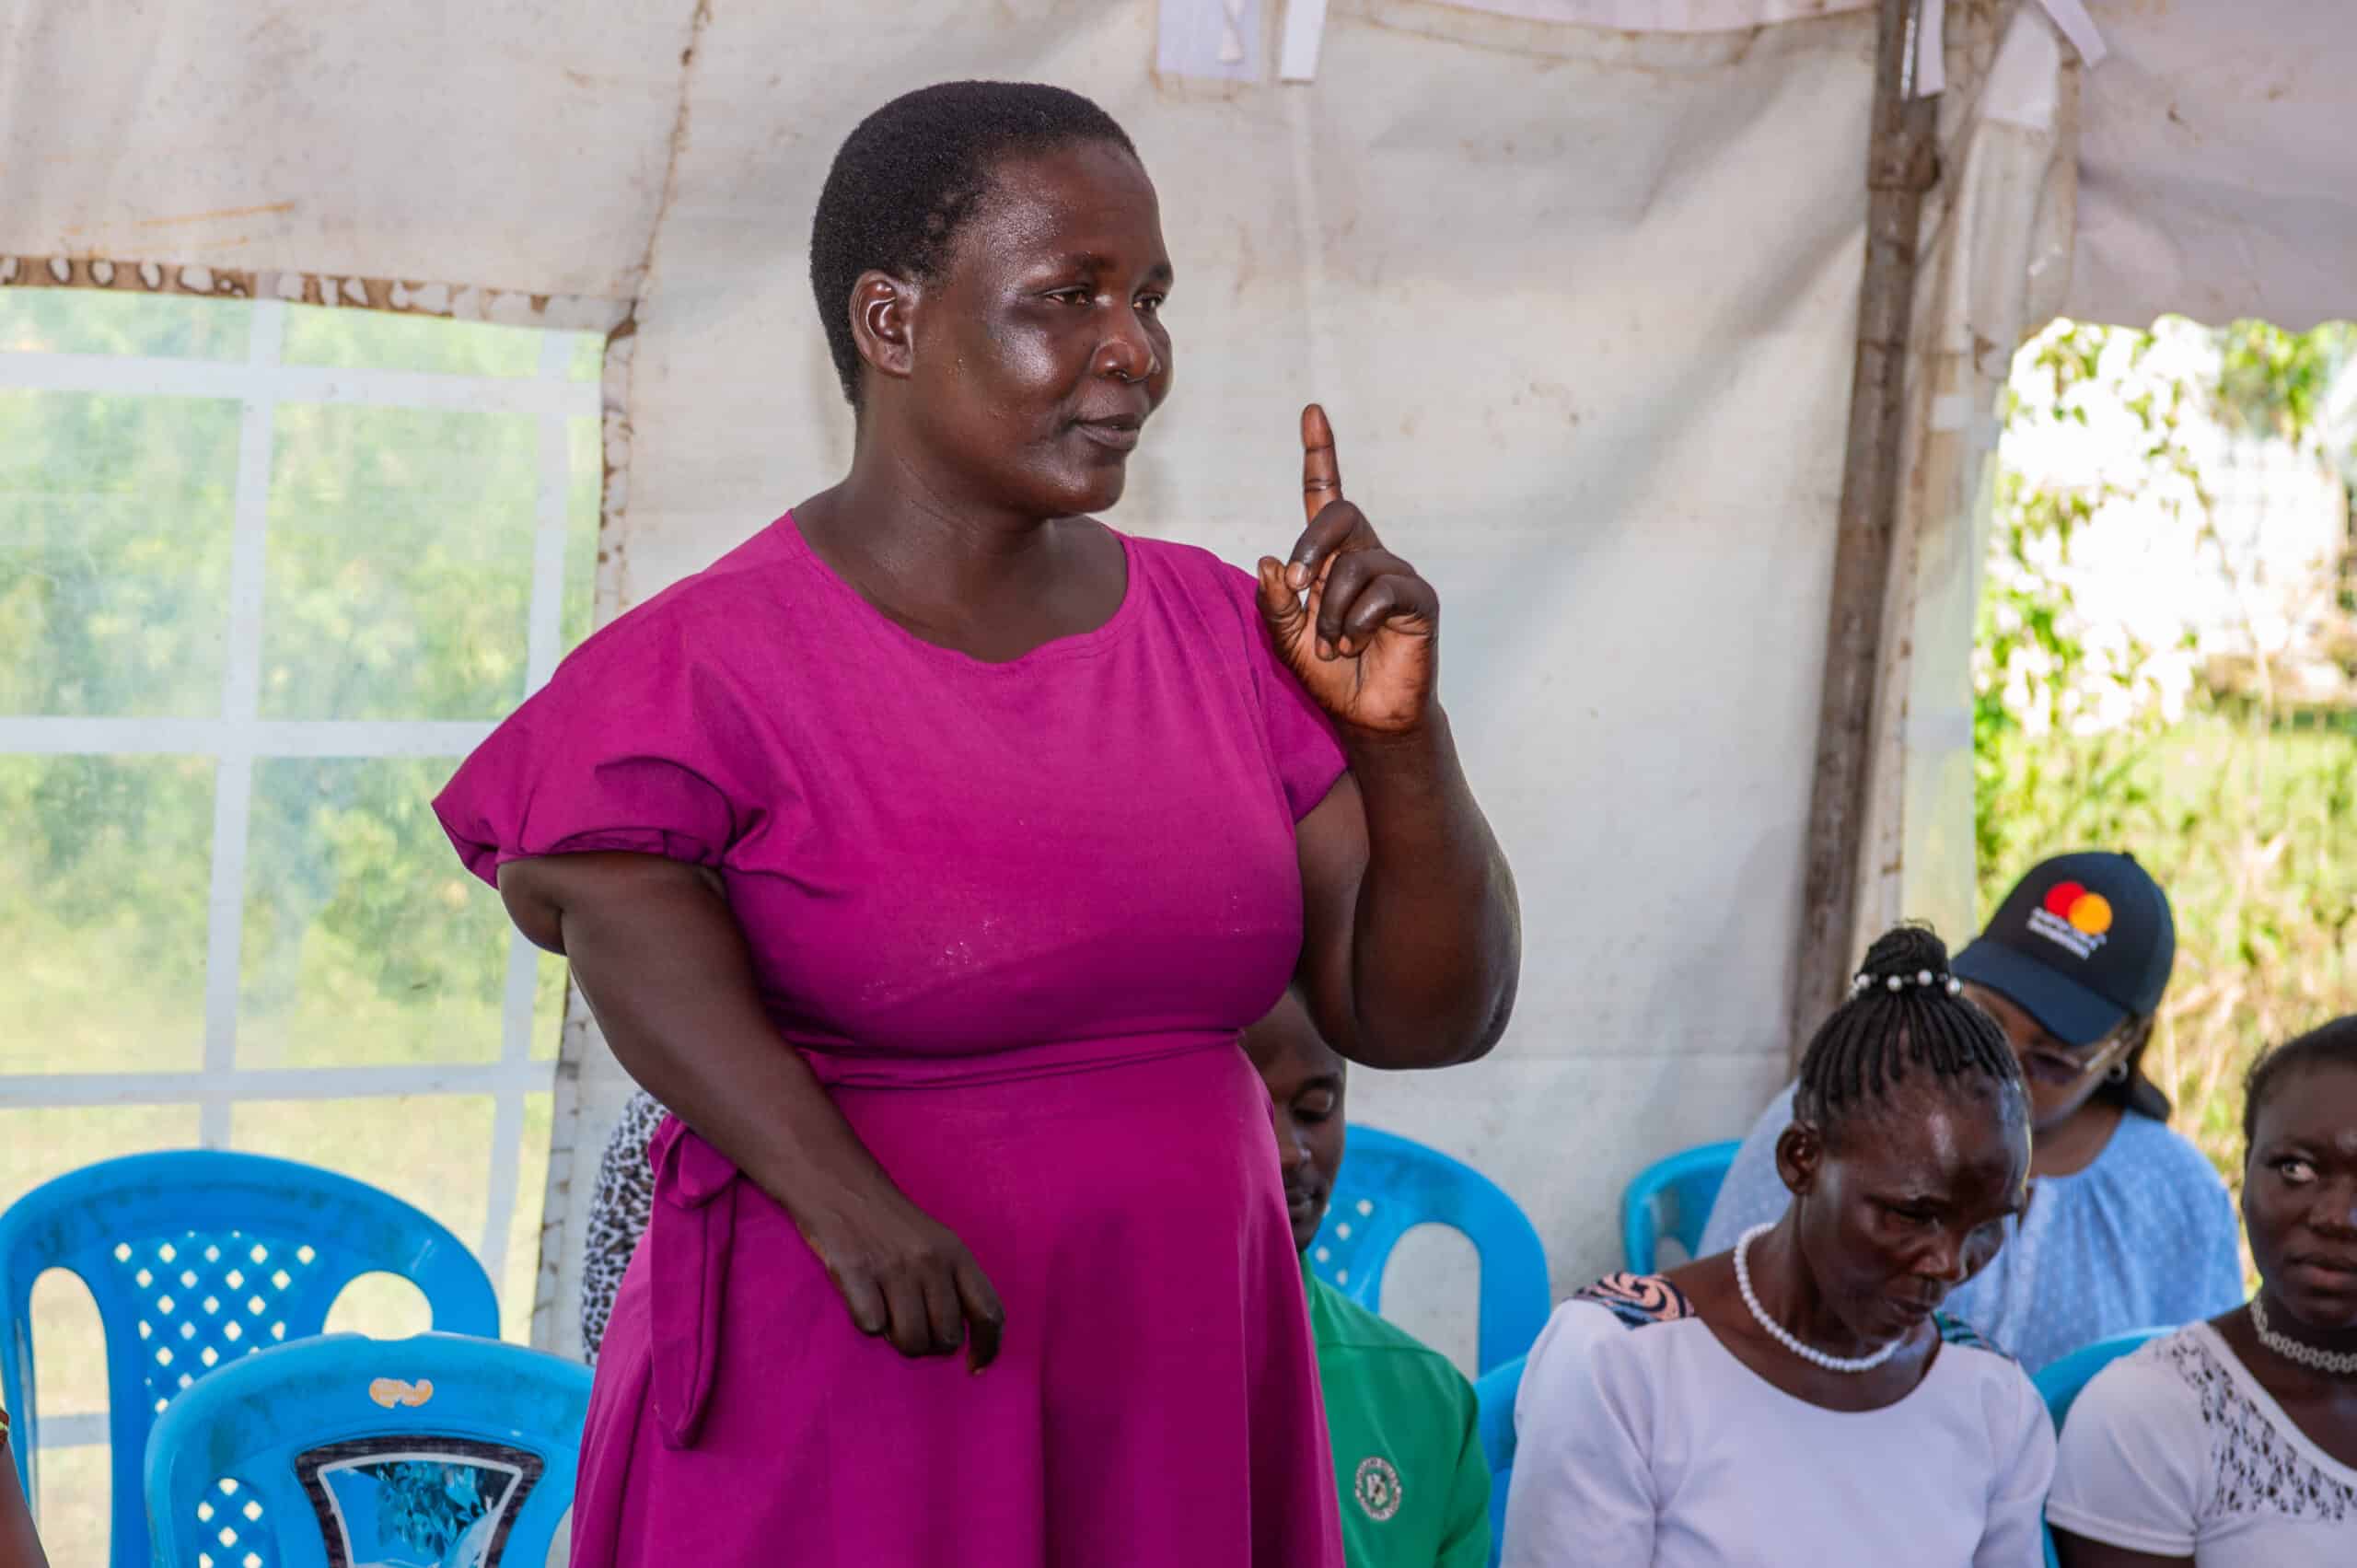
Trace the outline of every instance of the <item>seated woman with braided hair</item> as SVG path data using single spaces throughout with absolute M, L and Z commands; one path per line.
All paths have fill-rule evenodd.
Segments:
M 2083 1346 L 2123 1331 L 2206 1318 L 2235 1307 L 2243 1298 L 2238 1226 L 2227 1190 L 2203 1152 L 2169 1126 L 2170 1101 L 2142 1067 L 2175 962 L 2174 916 L 2164 889 L 2128 854 L 2083 851 L 2040 861 L 2022 877 L 1980 935 L 1956 954 L 1950 967 L 1968 996 L 1998 1021 L 2022 1067 L 2031 1120 L 2033 1199 L 1991 1267 L 1952 1295 L 1949 1307 L 2034 1374 Z M 1718 1192 L 1696 1253 L 1724 1251 L 1746 1228 L 1782 1214 L 1787 1196 L 1775 1162 L 1778 1137 L 1792 1119 L 1791 1090 L 1778 1094 L 1747 1135 Z
M 1936 1310 L 1946 1294 L 1989 1262 L 2026 1194 L 2030 1140 L 2020 1071 L 1997 1023 L 1961 994 L 1942 944 L 1926 929 L 1901 926 L 1875 943 L 1850 996 L 1814 1036 L 1802 1064 L 1794 1121 L 1778 1140 L 1777 1166 L 1790 1197 L 1781 1217 L 1746 1232 L 1734 1248 L 1659 1276 L 1611 1275 L 1562 1304 L 1535 1344 L 1520 1386 L 1504 1551 L 1505 1568 L 1834 1568 L 1864 1563 L 2026 1568 L 2039 1561 L 2041 1509 L 2056 1444 L 2042 1400 L 2020 1366 Z

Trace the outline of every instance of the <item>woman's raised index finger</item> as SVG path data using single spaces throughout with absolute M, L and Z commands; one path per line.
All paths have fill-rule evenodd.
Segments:
M 1314 522 L 1326 505 L 1342 497 L 1333 434 L 1326 413 L 1318 403 L 1306 404 L 1301 416 L 1301 436 L 1304 451 L 1303 469 L 1303 493 L 1306 521 Z

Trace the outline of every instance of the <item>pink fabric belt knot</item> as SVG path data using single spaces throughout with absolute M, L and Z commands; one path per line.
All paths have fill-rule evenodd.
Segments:
M 739 1172 L 731 1162 L 674 1116 L 667 1116 L 648 1145 L 655 1176 L 656 1214 L 646 1240 L 651 1268 L 651 1326 L 653 1336 L 653 1403 L 662 1440 L 671 1449 L 693 1448 L 715 1379 Z

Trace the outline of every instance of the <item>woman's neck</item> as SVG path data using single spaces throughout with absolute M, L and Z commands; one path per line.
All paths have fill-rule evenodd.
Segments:
M 1844 1359 L 1870 1355 L 1883 1347 L 1858 1335 L 1833 1309 L 1807 1269 L 1795 1235 L 1794 1211 L 1788 1208 L 1785 1217 L 1753 1244 L 1746 1261 L 1761 1310 L 1810 1347 Z
M 2211 1325 L 2245 1368 L 2300 1431 L 2338 1463 L 2357 1469 L 2357 1378 L 2335 1376 L 2304 1365 L 2283 1355 L 2259 1339 L 2248 1306 L 2212 1320 Z M 2357 1330 L 2319 1330 L 2296 1319 L 2264 1284 L 2259 1292 L 2270 1333 L 2327 1352 L 2357 1352 Z
M 2088 1099 L 2053 1125 L 2035 1130 L 2030 1174 L 2033 1179 L 2052 1179 L 2078 1174 L 2100 1157 L 2125 1114 L 2125 1109 L 2118 1100 L 2099 1094 Z
M 2296 1317 L 2270 1286 L 2262 1283 L 2258 1295 L 2270 1333 L 2316 1351 L 2340 1355 L 2357 1353 L 2357 1327 L 2330 1329 L 2314 1327 Z M 2357 1380 L 2342 1379 L 2352 1393 L 2357 1393 Z
M 1039 584 L 1060 567 L 1058 520 L 976 505 L 919 465 L 905 462 L 864 440 L 850 472 L 842 482 L 795 507 L 795 524 L 809 546 L 842 576 L 895 617 L 928 624 L 958 619 L 1004 600 L 1036 598 Z

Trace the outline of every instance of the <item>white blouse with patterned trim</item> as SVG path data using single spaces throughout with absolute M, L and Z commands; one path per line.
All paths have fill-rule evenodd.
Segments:
M 2100 1372 L 2072 1406 L 2047 1512 L 2050 1524 L 2085 1539 L 2156 1555 L 2192 1558 L 2199 1568 L 2289 1568 L 2293 1565 L 2357 1562 L 2357 1469 L 2333 1459 L 2289 1419 L 2214 1329 L 2200 1322 L 2147 1345 Z
M 1618 1276 L 1560 1306 L 1530 1353 L 1516 1399 L 1517 1449 L 1512 1469 L 1503 1552 L 1504 1568 L 1841 1568 L 1868 1564 L 1910 1568 L 2038 1568 L 2040 1559 L 2039 1506 L 2053 1469 L 2054 1436 L 2044 1404 L 2019 1365 L 1956 1327 L 1915 1390 L 1881 1411 L 1845 1413 L 1811 1405 L 1775 1388 L 1734 1356 L 1665 1281 Z

